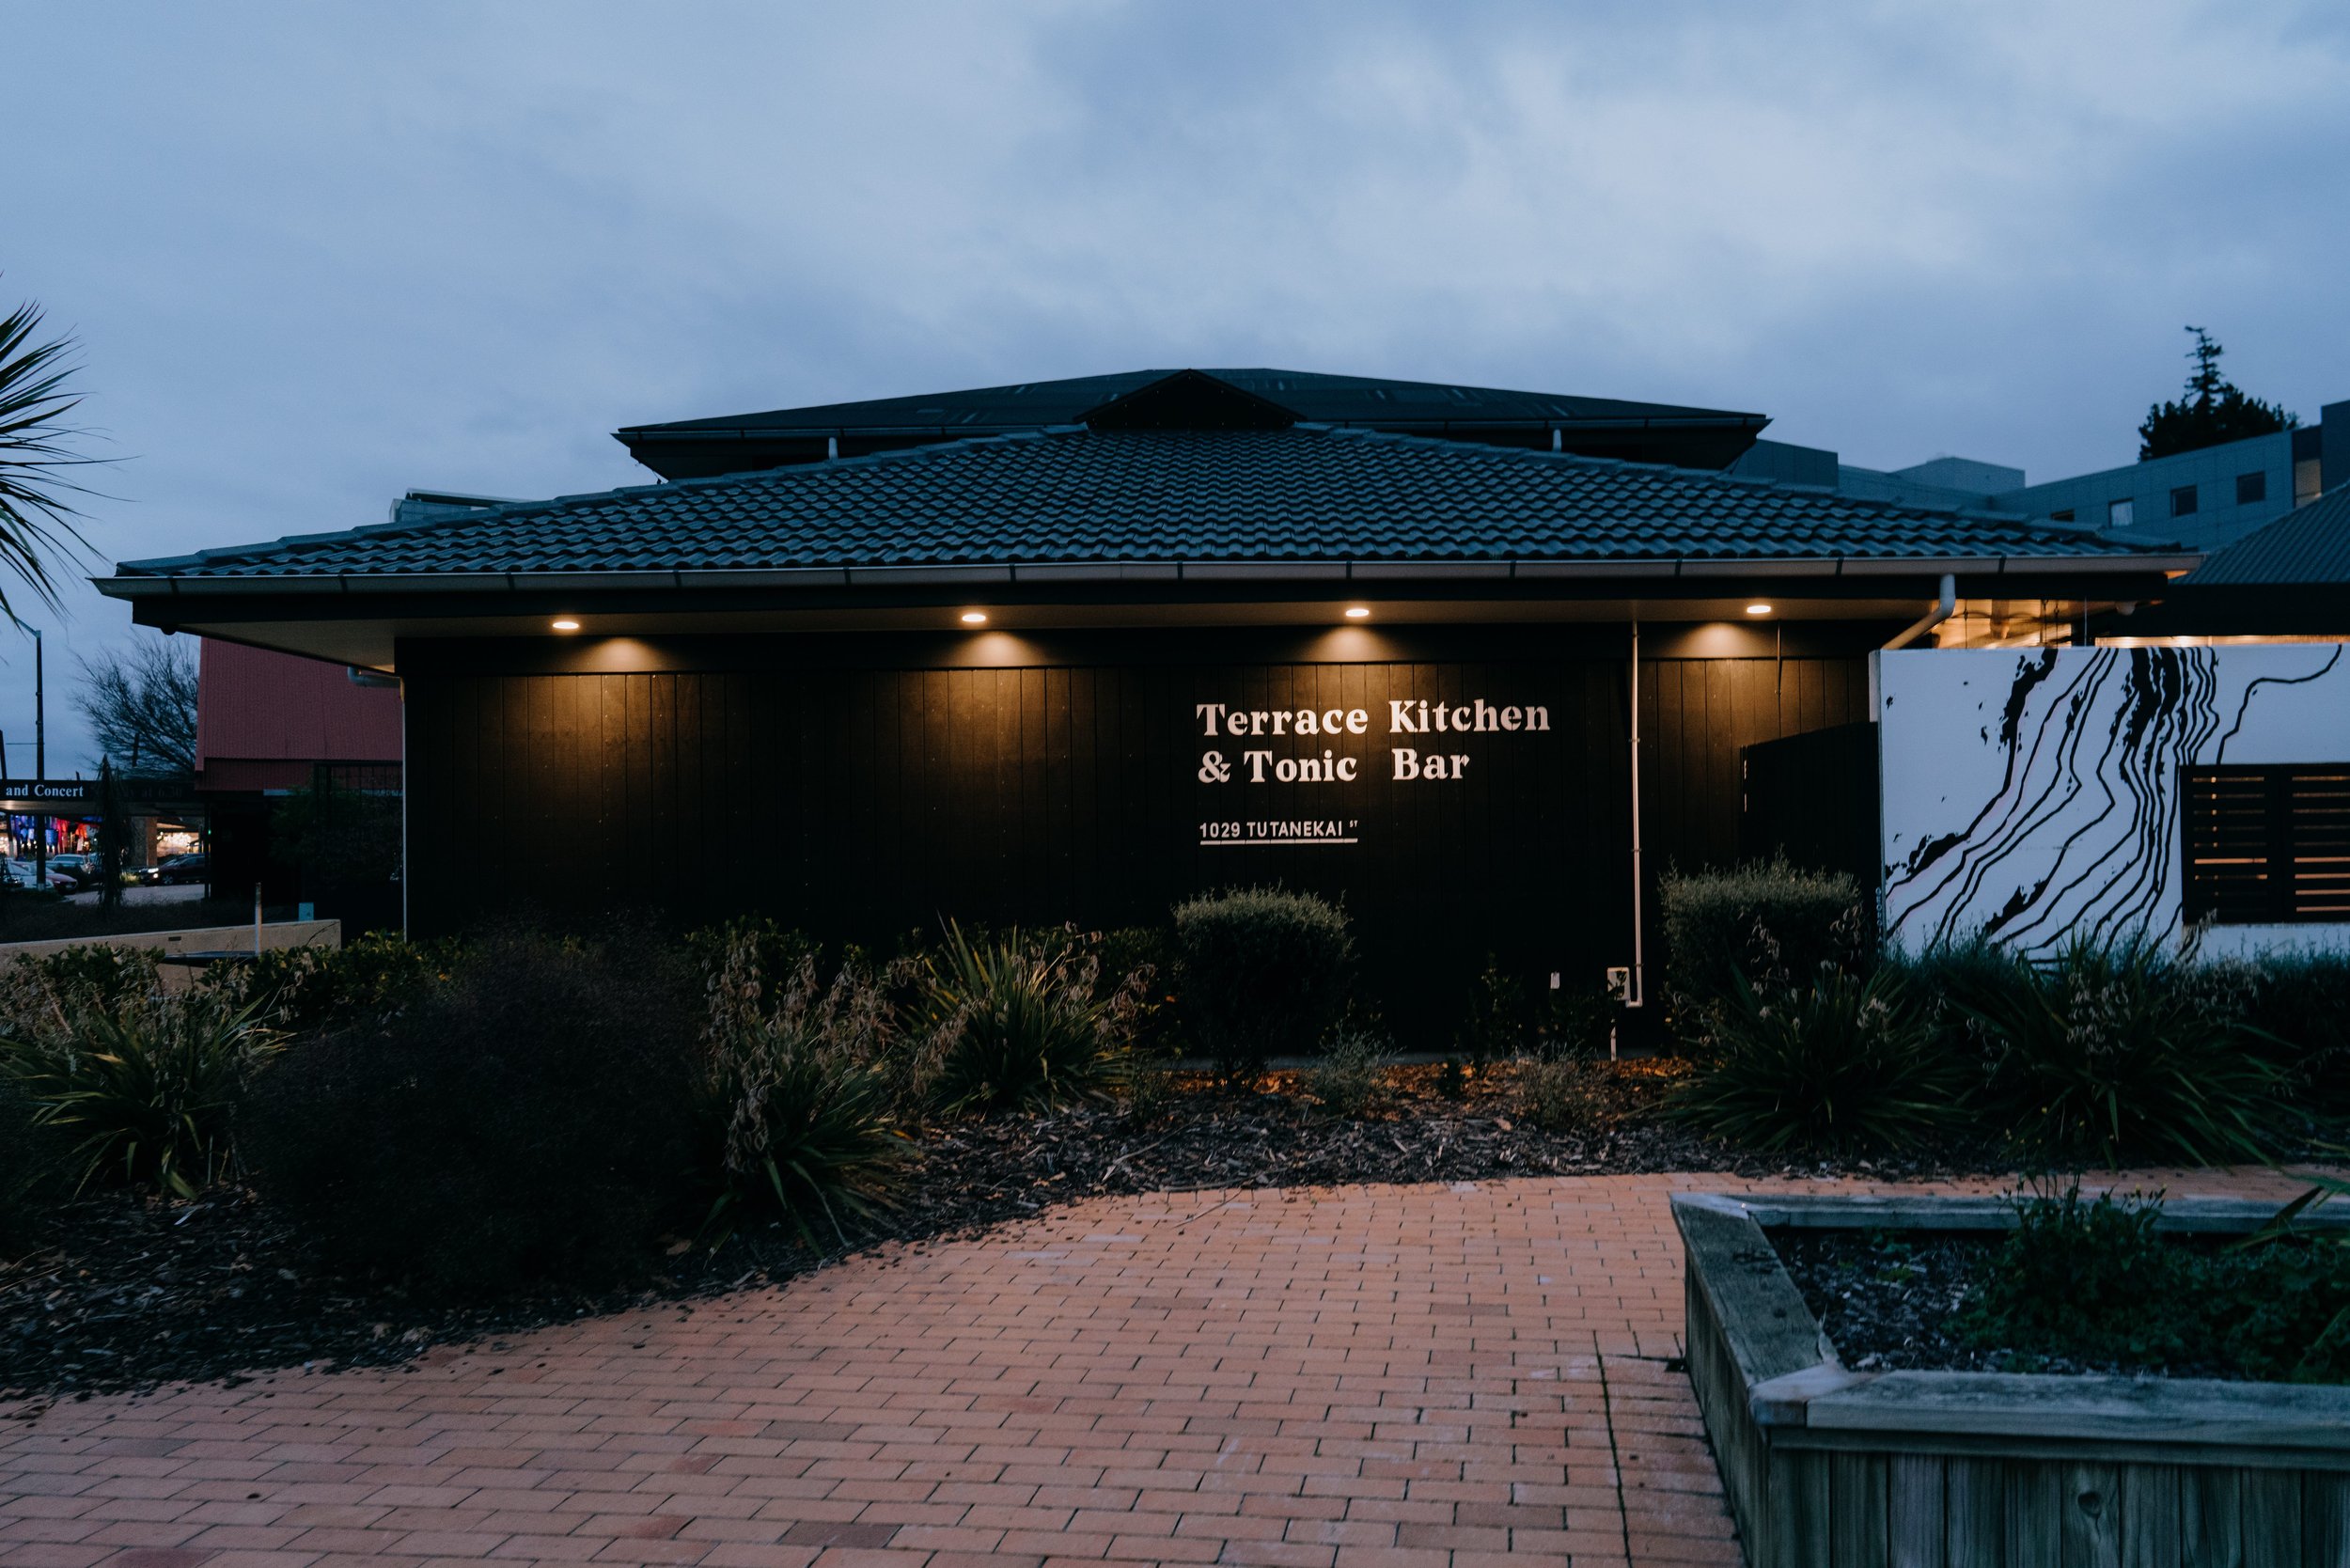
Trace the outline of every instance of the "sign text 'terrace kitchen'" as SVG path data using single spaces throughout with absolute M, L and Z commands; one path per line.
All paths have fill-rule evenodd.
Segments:
M 1198 703 L 1194 714 L 1204 739 L 1229 743 L 1202 750 L 1196 778 L 1200 785 L 1352 784 L 1363 780 L 1365 758 L 1344 754 L 1346 738 L 1370 735 L 1374 713 L 1363 708 L 1246 708 L 1218 703 Z M 1462 702 L 1413 698 L 1386 700 L 1383 717 L 1388 755 L 1386 777 L 1396 783 L 1446 783 L 1466 779 L 1479 755 L 1466 737 L 1550 731 L 1550 713 L 1545 705 L 1494 705 L 1480 698 Z M 1205 821 L 1199 824 L 1202 845 L 1355 843 L 1356 820 L 1272 820 Z

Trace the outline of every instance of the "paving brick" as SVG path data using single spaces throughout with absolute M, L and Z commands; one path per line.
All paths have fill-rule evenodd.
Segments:
M 790 1283 L 679 1310 L 634 1311 L 509 1339 L 509 1349 L 440 1347 L 405 1371 L 266 1374 L 230 1390 L 213 1385 L 32 1407 L 0 1408 L 1 1562 L 11 1568 L 418 1568 L 456 1561 L 692 1563 L 707 1568 L 1055 1568 L 1156 1562 L 1257 1568 L 1648 1568 L 1740 1560 L 1680 1356 L 1681 1282 L 1668 1194 L 1727 1184 L 1720 1176 L 1683 1175 L 1134 1197 L 1089 1200 L 966 1240 L 882 1250 Z M 2273 1191 L 2274 1177 L 2164 1175 L 2170 1191 Z

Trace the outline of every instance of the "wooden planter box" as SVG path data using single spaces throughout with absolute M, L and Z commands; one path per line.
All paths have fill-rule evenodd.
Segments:
M 1765 1235 L 1765 1228 L 1990 1231 L 2013 1227 L 2013 1207 L 2002 1199 L 1862 1199 L 1686 1195 L 1672 1200 L 1685 1249 L 1688 1368 L 1751 1568 L 2350 1568 L 2350 1388 L 2178 1379 L 1849 1370 L 1841 1364 Z M 2267 1222 L 2276 1205 L 2229 1200 L 2175 1200 L 2166 1204 L 2163 1230 L 2243 1235 Z M 2311 1216 L 2311 1226 L 2350 1220 L 2328 1205 Z

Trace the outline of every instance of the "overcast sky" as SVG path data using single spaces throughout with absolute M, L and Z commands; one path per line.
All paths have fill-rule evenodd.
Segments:
M 607 433 L 630 423 L 1162 365 L 1264 365 L 1754 409 L 1775 416 L 1771 434 L 1884 467 L 1953 452 L 2025 466 L 2036 479 L 2130 462 L 2145 405 L 2177 390 L 2189 321 L 2219 336 L 2234 380 L 2310 418 L 2350 392 L 2350 8 L 2340 4 L 1856 6 L 1161 3 L 740 4 L 57 5 L 0 0 L 0 309 L 29 296 L 84 343 L 86 416 L 114 458 L 86 531 L 105 562 L 373 522 L 411 485 L 529 497 L 650 481 Z M 130 637 L 127 610 L 78 586 L 50 633 L 52 772 L 95 763 L 72 701 L 74 658 Z M 12 772 L 30 768 L 30 651 L 0 627 L 0 715 Z

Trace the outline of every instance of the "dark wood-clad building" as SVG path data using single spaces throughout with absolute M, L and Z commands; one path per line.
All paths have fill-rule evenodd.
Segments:
M 409 923 L 443 932 L 512 903 L 656 905 L 697 920 L 751 909 L 820 930 L 873 933 L 961 918 L 1136 924 L 1198 888 L 1273 880 L 1344 897 L 1377 979 L 1402 1006 L 1448 992 L 1490 950 L 1525 974 L 1587 983 L 1637 961 L 1635 890 L 1667 865 L 1719 862 L 1791 840 L 1874 868 L 1868 751 L 1832 734 L 1871 718 L 1869 654 L 1920 620 L 1971 607 L 2052 626 L 2154 597 L 2191 562 L 2077 529 L 1891 506 L 1720 474 L 1763 426 L 1760 416 L 1273 371 L 1178 370 L 630 429 L 619 435 L 665 483 L 121 566 L 102 586 L 149 624 L 396 673 L 404 694 Z

